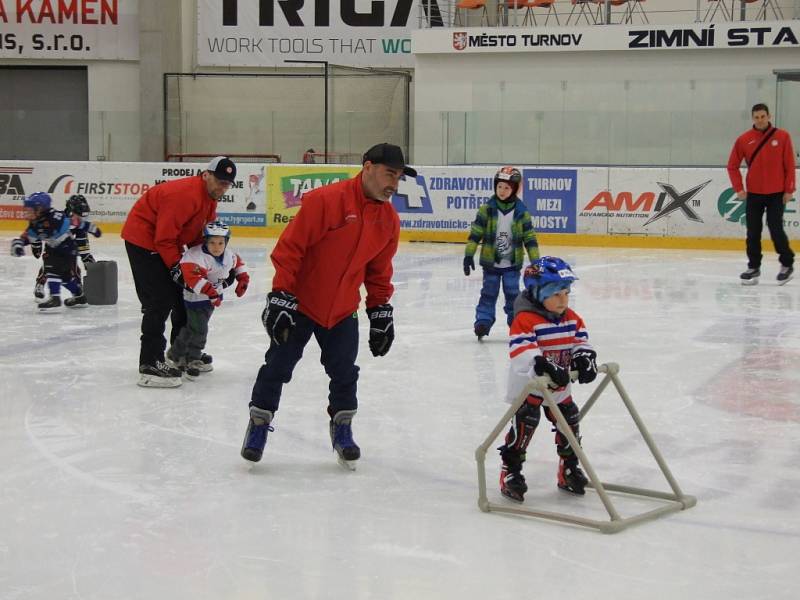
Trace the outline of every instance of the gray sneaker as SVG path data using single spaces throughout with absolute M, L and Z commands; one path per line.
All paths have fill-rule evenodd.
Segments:
M 743 285 L 757 285 L 760 275 L 760 270 L 758 269 L 749 268 L 740 275 L 740 280 Z
M 792 279 L 793 273 L 793 266 L 785 267 L 787 266 L 782 266 L 777 277 L 777 281 L 778 285 L 783 285 Z

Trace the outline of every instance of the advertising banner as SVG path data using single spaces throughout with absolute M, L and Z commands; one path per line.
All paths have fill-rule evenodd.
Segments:
M 418 25 L 418 6 L 411 0 L 375 0 L 363 3 L 352 0 L 317 0 L 313 2 L 281 2 L 274 0 L 198 0 L 197 59 L 199 66 L 285 66 L 285 61 L 298 60 L 326 61 L 338 65 L 366 67 L 412 67 L 410 31 Z
M 0 59 L 127 60 L 139 60 L 139 25 L 138 0 L 0 0 Z
M 744 204 L 732 191 L 725 168 L 683 168 L 531 167 L 522 167 L 521 198 L 531 214 L 534 229 L 540 234 L 569 234 L 634 238 L 679 238 L 744 239 Z M 91 207 L 90 218 L 98 223 L 123 223 L 132 205 L 146 190 L 160 182 L 202 173 L 205 164 L 171 163 L 53 162 L 0 161 L 0 221 L 23 220 L 22 202 L 25 196 L 40 190 L 52 194 L 55 208 L 62 208 L 70 194 L 84 194 Z M 465 241 L 479 207 L 491 198 L 497 166 L 453 167 L 417 166 L 418 176 L 402 178 L 391 201 L 397 211 L 405 238 L 441 241 Z M 361 167 L 353 165 L 287 165 L 240 163 L 237 167 L 237 180 L 218 203 L 219 218 L 232 226 L 263 227 L 265 236 L 280 233 L 299 211 L 305 192 L 355 176 Z M 800 238 L 800 217 L 796 197 L 786 205 L 783 225 L 791 239 Z
M 312 190 L 329 184 L 348 179 L 359 172 L 360 167 L 337 165 L 270 165 L 267 169 L 266 182 L 266 195 L 268 226 L 282 229 L 292 220 L 300 208 L 304 194 Z
M 740 238 L 744 236 L 744 202 L 739 200 L 731 188 L 727 172 L 724 168 L 663 168 L 659 169 L 637 168 L 613 168 L 601 170 L 607 172 L 606 178 L 580 169 L 580 192 L 578 200 L 578 234 L 645 236 L 654 237 Z M 790 238 L 800 233 L 796 197 L 786 205 L 784 220 L 785 229 Z
M 572 27 L 566 30 L 562 27 L 514 27 L 485 29 L 481 28 L 446 29 L 442 28 L 421 29 L 412 32 L 412 54 L 523 53 L 581 51 L 721 49 L 800 48 L 800 24 L 795 21 L 772 22 L 745 22 L 679 25 L 615 25 Z
M 421 231 L 463 234 L 465 239 L 479 207 L 490 199 L 493 193 L 493 179 L 498 167 L 417 167 L 418 175 L 414 178 L 403 176 L 391 201 L 400 216 L 401 230 Z M 532 217 L 534 228 L 541 232 L 576 233 L 577 169 L 552 169 L 524 168 L 520 194 Z M 348 178 L 358 173 L 361 167 L 333 165 L 297 166 L 270 165 L 267 170 L 268 223 L 270 227 L 282 227 L 289 223 L 301 205 L 303 193 L 321 186 Z
M 22 218 L 21 209 L 24 197 L 34 192 L 45 191 L 52 195 L 55 208 L 62 209 L 71 194 L 83 194 L 91 207 L 90 219 L 97 222 L 123 223 L 135 201 L 151 187 L 164 181 L 196 175 L 205 169 L 206 164 L 174 163 L 57 162 L 0 161 L 0 219 Z M 230 225 L 245 226 L 265 226 L 264 165 L 258 164 L 242 163 L 237 166 L 237 178 L 233 185 L 219 201 L 217 210 L 220 219 Z

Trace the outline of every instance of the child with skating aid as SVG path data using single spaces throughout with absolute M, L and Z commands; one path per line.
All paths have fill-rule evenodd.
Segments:
M 12 256 L 24 256 L 24 245 L 32 245 L 32 252 L 37 258 L 41 254 L 44 261 L 43 270 L 50 296 L 48 300 L 38 304 L 38 308 L 43 311 L 59 309 L 61 305 L 60 293 L 62 285 L 72 293 L 72 297 L 65 300 L 64 305 L 70 307 L 78 307 L 88 305 L 82 288 L 77 265 L 78 248 L 74 236 L 74 232 L 89 233 L 99 238 L 102 232 L 96 225 L 76 214 L 69 216 L 52 208 L 52 199 L 48 193 L 38 192 L 26 197 L 24 204 L 29 220 L 28 226 L 21 236 L 13 240 L 11 246 Z
M 180 260 L 180 267 L 186 287 L 183 294 L 187 315 L 187 321 L 165 356 L 171 366 L 182 370 L 187 379 L 192 380 L 198 377 L 200 373 L 214 370 L 210 356 L 203 353 L 207 339 L 209 321 L 216 307 L 221 306 L 223 289 L 236 282 L 235 292 L 238 297 L 244 296 L 249 284 L 249 275 L 239 254 L 229 248 L 230 231 L 227 225 L 218 220 L 205 224 L 203 235 L 204 242 L 187 250 Z
M 549 375 L 553 398 L 576 438 L 580 439 L 579 434 L 579 410 L 571 395 L 570 371 L 578 371 L 578 383 L 591 383 L 597 376 L 596 354 L 589 342 L 588 335 L 583 319 L 569 307 L 569 295 L 572 283 L 577 279 L 569 264 L 559 258 L 547 256 L 532 262 L 523 273 L 524 290 L 515 301 L 509 341 L 510 363 L 507 401 L 514 402 L 534 376 Z M 528 488 L 521 470 L 526 458 L 526 450 L 539 423 L 543 398 L 531 393 L 514 415 L 503 446 L 499 447 L 502 463 L 500 478 L 500 490 L 503 495 L 521 503 Z M 588 481 L 578 464 L 578 459 L 565 435 L 556 429 L 555 441 L 559 460 L 557 483 L 559 488 L 574 494 L 583 495 Z M 549 408 L 544 407 L 545 416 L 555 427 L 556 419 Z
M 89 263 L 95 263 L 95 259 L 91 253 L 87 232 L 79 226 L 71 230 L 76 244 L 78 254 L 84 266 Z M 71 219 L 75 214 L 82 219 L 86 218 L 90 211 L 89 203 L 84 196 L 79 194 L 75 194 L 70 196 L 65 205 L 64 214 Z M 39 271 L 36 280 L 34 292 L 34 296 L 38 299 L 43 299 L 45 295 L 46 278 L 43 265 Z M 37 258 L 41 255 L 42 249 L 42 244 L 41 240 L 36 240 L 31 243 L 32 254 Z M 76 273 L 78 277 L 80 283 L 80 273 Z
M 502 167 L 494 176 L 494 193 L 490 200 L 479 208 L 468 237 L 463 265 L 464 274 L 468 276 L 475 269 L 474 256 L 478 246 L 482 244 L 479 263 L 483 270 L 483 283 L 475 317 L 474 332 L 479 340 L 488 335 L 495 320 L 495 306 L 502 286 L 505 298 L 504 310 L 509 327 L 513 318 L 513 304 L 519 292 L 519 280 L 526 252 L 531 262 L 539 257 L 538 242 L 532 225 L 531 216 L 518 194 L 522 177 L 518 169 L 511 167 Z

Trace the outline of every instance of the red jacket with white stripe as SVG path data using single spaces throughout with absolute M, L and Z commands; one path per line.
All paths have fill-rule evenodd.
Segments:
M 192 246 L 203 242 L 202 234 L 205 223 L 216 220 L 216 211 L 217 201 L 209 196 L 206 184 L 201 175 L 161 183 L 151 188 L 134 204 L 127 217 L 120 236 L 130 243 L 149 250 L 158 252 L 166 266 L 170 268 L 180 260 L 184 246 Z
M 281 235 L 271 255 L 275 270 L 272 289 L 290 292 L 298 298 L 298 310 L 323 327 L 330 328 L 357 310 L 361 299 L 359 286 L 364 285 L 367 291 L 366 306 L 371 307 L 389 302 L 394 289 L 391 283 L 392 260 L 399 243 L 399 218 L 391 203 L 367 198 L 363 193 L 361 172 L 356 177 L 319 188 L 305 194 L 299 211 Z
M 537 376 L 533 370 L 534 360 L 537 355 L 541 355 L 569 371 L 573 352 L 579 349 L 593 349 L 588 339 L 588 333 L 581 317 L 569 307 L 558 320 L 552 321 L 535 310 L 532 304 L 524 294 L 520 294 L 515 302 L 515 316 L 510 329 L 509 342 L 510 367 L 506 400 L 510 403 L 514 402 L 531 379 Z M 571 397 L 571 388 L 569 384 L 552 392 L 555 402 L 560 403 Z
M 795 189 L 795 172 L 796 166 L 793 145 L 789 133 L 771 125 L 763 132 L 754 127 L 737 138 L 730 155 L 727 168 L 732 187 L 737 192 L 744 190 L 758 194 L 794 193 Z M 753 162 L 751 158 L 761 141 L 773 128 L 775 131 L 761 149 Z M 746 188 L 743 183 L 740 168 L 743 159 L 747 164 Z

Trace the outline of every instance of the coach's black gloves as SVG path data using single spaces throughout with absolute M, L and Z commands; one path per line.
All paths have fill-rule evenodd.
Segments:
M 173 265 L 170 269 L 170 275 L 174 283 L 178 286 L 183 289 L 187 289 L 183 276 L 180 264 L 179 262 Z
M 272 291 L 267 296 L 267 305 L 262 313 L 262 322 L 269 336 L 271 341 L 277 345 L 283 344 L 287 342 L 292 331 L 296 325 L 296 321 L 298 304 L 295 296 L 289 292 L 281 291 Z
M 393 309 L 392 305 L 387 303 L 370 308 L 366 310 L 370 324 L 369 347 L 373 357 L 384 356 L 390 349 L 394 339 L 393 316 Z

